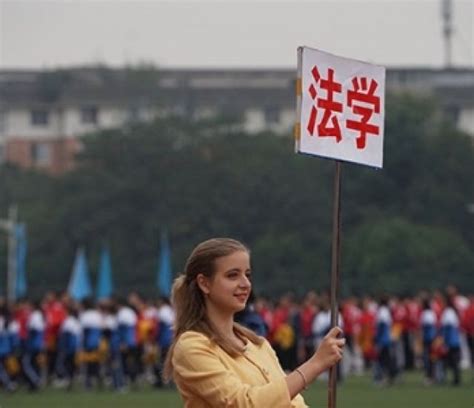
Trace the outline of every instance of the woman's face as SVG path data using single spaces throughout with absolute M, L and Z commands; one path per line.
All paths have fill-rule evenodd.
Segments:
M 251 275 L 249 253 L 245 251 L 237 251 L 229 255 L 215 259 L 215 273 L 211 278 L 207 278 L 202 275 L 198 276 L 198 281 L 199 285 L 206 296 L 206 300 L 210 305 L 214 306 L 219 310 L 234 313 L 244 309 L 251 290 L 250 273 Z

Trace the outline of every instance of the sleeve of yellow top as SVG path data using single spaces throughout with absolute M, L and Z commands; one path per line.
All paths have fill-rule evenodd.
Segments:
M 238 408 L 255 407 L 287 408 L 291 406 L 286 382 L 284 376 L 265 385 L 253 386 L 243 383 L 237 375 L 227 369 L 208 345 L 205 338 L 200 339 L 194 335 L 192 339 L 184 339 L 177 344 L 173 354 L 173 365 L 175 374 L 186 384 L 186 388 L 196 395 L 205 400 L 212 407 L 234 407 Z
M 276 366 L 278 367 L 278 369 L 285 378 L 286 374 L 281 366 L 275 351 L 267 340 L 264 340 L 264 346 L 266 350 L 274 361 Z M 293 402 L 297 402 L 303 407 L 308 407 L 305 403 L 303 397 L 299 394 L 291 401 Z M 287 384 L 285 380 L 285 384 L 287 392 L 289 392 Z
M 282 375 L 286 376 L 286 374 L 281 366 L 275 351 L 271 346 L 269 342 L 265 339 L 264 341 L 264 345 L 267 352 L 271 357 L 274 361 L 276 366 L 278 366 L 279 371 L 283 374 Z

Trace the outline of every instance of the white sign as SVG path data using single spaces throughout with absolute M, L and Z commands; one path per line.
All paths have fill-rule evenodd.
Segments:
M 299 47 L 298 53 L 297 108 L 297 122 L 295 130 L 296 151 L 344 161 L 352 162 L 382 168 L 383 162 L 383 149 L 385 98 L 385 68 L 380 66 L 341 57 L 306 47 Z

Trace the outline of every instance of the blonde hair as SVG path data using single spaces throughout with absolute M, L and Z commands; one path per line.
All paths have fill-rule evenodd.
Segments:
M 207 317 L 204 296 L 196 280 L 199 273 L 208 278 L 212 278 L 215 272 L 215 260 L 222 257 L 241 251 L 250 252 L 248 248 L 237 240 L 226 238 L 214 238 L 203 242 L 196 246 L 190 255 L 186 263 L 184 273 L 174 280 L 171 299 L 176 315 L 174 330 L 174 338 L 166 359 L 164 367 L 164 379 L 170 380 L 173 372 L 172 359 L 174 347 L 181 334 L 191 330 L 202 333 L 218 345 L 231 356 L 236 357 L 242 354 L 243 350 L 226 337 L 221 334 Z M 250 330 L 234 322 L 234 330 L 239 337 L 244 337 L 256 344 L 262 344 L 263 339 Z

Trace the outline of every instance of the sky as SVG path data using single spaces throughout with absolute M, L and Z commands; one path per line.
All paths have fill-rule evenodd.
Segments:
M 185 68 L 290 68 L 296 66 L 296 48 L 305 45 L 335 54 L 388 66 L 406 66 L 441 67 L 444 63 L 444 48 L 442 38 L 441 0 L 346 0 L 238 1 L 222 0 L 218 1 L 98 0 L 0 0 L 0 69 L 33 68 L 37 69 L 67 67 L 77 65 L 102 64 L 117 66 L 152 63 L 158 67 Z M 452 57 L 453 65 L 474 68 L 474 0 L 452 0 L 454 32 Z

